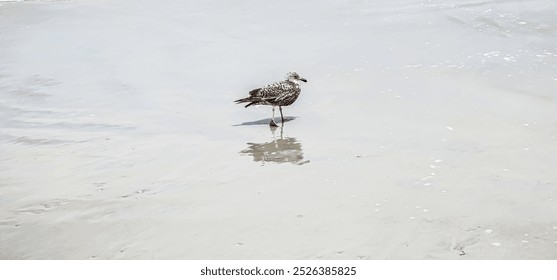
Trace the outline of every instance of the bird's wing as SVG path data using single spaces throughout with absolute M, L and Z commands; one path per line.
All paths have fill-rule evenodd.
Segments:
M 265 86 L 258 90 L 255 96 L 256 96 L 264 100 L 273 100 L 279 98 L 289 92 L 295 90 L 294 86 L 289 83 L 286 81 L 280 81 L 282 82 L 278 82 Z

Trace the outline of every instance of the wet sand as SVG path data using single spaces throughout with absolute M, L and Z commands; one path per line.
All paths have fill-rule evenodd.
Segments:
M 250 1 L 217 1 L 186 3 L 178 1 L 44 1 L 0 2 L 0 259 L 557 259 L 557 53 L 557 2 L 540 0 L 524 1 L 273 1 L 264 5 Z M 308 80 L 297 103 L 283 109 L 288 121 L 275 130 L 269 128 L 270 107 L 246 108 L 232 103 L 254 88 L 282 79 L 287 71 L 296 71 Z

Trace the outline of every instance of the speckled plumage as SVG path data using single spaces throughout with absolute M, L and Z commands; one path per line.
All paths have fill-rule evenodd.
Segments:
M 248 107 L 252 105 L 268 105 L 273 106 L 273 118 L 271 121 L 270 125 L 276 125 L 274 122 L 274 107 L 279 106 L 282 122 L 284 122 L 284 118 L 282 114 L 282 106 L 288 106 L 295 102 L 301 91 L 299 83 L 300 81 L 307 82 L 304 78 L 301 78 L 296 72 L 289 72 L 286 76 L 286 80 L 267 85 L 261 88 L 255 89 L 249 92 L 249 97 L 236 100 L 235 102 L 239 104 L 242 103 L 249 103 L 244 107 Z

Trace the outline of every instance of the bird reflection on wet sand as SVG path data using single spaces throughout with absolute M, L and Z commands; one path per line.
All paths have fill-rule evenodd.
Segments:
M 252 156 L 254 161 L 264 163 L 268 162 L 281 163 L 286 163 L 288 162 L 299 165 L 309 163 L 309 160 L 304 160 L 301 143 L 294 137 L 283 137 L 283 126 L 279 128 L 275 127 L 270 127 L 274 140 L 270 142 L 260 143 L 247 143 L 248 148 L 241 151 L 240 154 Z M 280 137 L 276 140 L 275 135 L 276 130 L 280 130 Z

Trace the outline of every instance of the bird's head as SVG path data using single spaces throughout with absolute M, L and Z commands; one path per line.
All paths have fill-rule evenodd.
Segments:
M 300 81 L 307 82 L 307 80 L 299 76 L 299 74 L 295 72 L 288 72 L 286 76 L 286 80 L 299 84 Z

